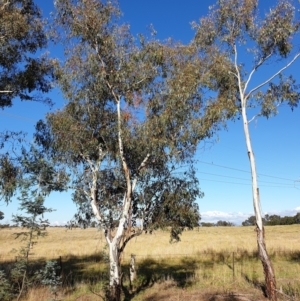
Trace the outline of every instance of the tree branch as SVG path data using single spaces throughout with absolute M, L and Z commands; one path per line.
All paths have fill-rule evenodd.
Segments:
M 300 55 L 300 51 L 299 53 L 297 53 L 291 61 L 278 71 L 274 74 L 268 79 L 251 90 L 250 91 L 245 97 L 245 101 L 246 100 L 250 97 L 253 92 L 259 89 L 263 86 L 270 82 L 276 77 L 280 74 L 291 65 L 293 64 Z
M 11 1 L 7 0 L 7 2 L 2 4 L 2 5 L 0 9 L 0 10 L 4 10 L 6 6 L 7 6 L 11 3 L 9 2 Z
M 270 57 L 271 57 L 271 56 L 273 52 L 272 51 L 269 55 L 264 58 L 260 59 L 260 60 L 250 73 L 250 74 L 247 81 L 246 81 L 243 93 L 245 94 L 249 83 L 250 82 L 253 75 L 260 66 Z M 247 100 L 247 97 L 246 98 Z
M 146 165 L 148 160 L 150 156 L 149 152 L 142 162 L 139 167 L 137 171 L 137 174 L 134 180 L 133 181 L 132 187 L 132 191 L 134 191 L 136 184 L 139 173 Z
M 138 229 L 138 230 L 130 235 L 124 240 L 122 245 L 119 249 L 119 252 L 122 253 L 125 247 L 130 240 L 135 237 L 140 235 L 141 233 L 142 235 L 142 229 Z

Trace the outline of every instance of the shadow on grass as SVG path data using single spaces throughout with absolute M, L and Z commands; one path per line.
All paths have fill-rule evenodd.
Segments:
M 208 270 L 213 272 L 215 264 L 225 264 L 229 269 L 234 270 L 234 264 L 258 260 L 257 257 L 257 252 L 250 252 L 241 250 L 236 252 L 217 252 L 209 250 L 203 253 L 199 253 L 194 257 L 160 258 L 149 258 L 137 260 L 138 276 L 131 288 L 129 278 L 129 264 L 122 264 L 123 279 L 122 292 L 123 290 L 124 301 L 129 301 L 142 292 L 158 283 L 170 281 L 170 285 L 180 288 L 187 288 L 193 285 L 197 279 L 196 276 L 199 267 L 205 272 Z M 85 284 L 92 287 L 96 284 L 100 291 L 108 285 L 108 273 L 109 267 L 106 253 L 100 253 L 93 255 L 81 257 L 77 256 L 69 256 L 54 258 L 58 263 L 61 268 L 60 272 L 65 293 L 72 293 L 79 284 Z M 33 275 L 35 271 L 39 270 L 45 265 L 46 259 L 30 256 L 30 270 L 29 274 Z M 251 285 L 259 289 L 265 294 L 265 287 L 263 283 L 258 281 L 256 277 L 243 273 L 243 268 L 240 272 L 242 277 Z M 4 270 L 8 276 L 15 262 L 14 260 L 0 262 L 0 269 Z M 276 256 L 284 256 L 285 259 L 293 261 L 299 261 L 300 257 L 300 252 L 293 252 L 288 254 L 277 254 Z M 235 300 L 233 296 L 228 296 L 229 300 Z
M 60 268 L 57 272 L 61 277 L 62 283 L 65 293 L 70 293 L 75 290 L 77 284 L 86 284 L 90 286 L 101 283 L 104 285 L 108 282 L 107 261 L 104 254 L 100 253 L 87 256 L 67 256 L 50 259 L 40 258 L 42 257 L 36 258 L 33 256 L 29 256 L 28 272 L 27 273 L 28 278 L 34 277 L 35 273 L 44 268 L 47 261 L 56 261 Z M 10 279 L 11 271 L 16 265 L 19 258 L 17 258 L 0 262 L 0 269 L 5 272 L 7 279 Z M 36 282 L 32 281 L 33 285 Z
M 292 251 L 287 253 L 286 251 L 285 258 L 290 261 L 299 263 L 300 259 L 300 251 Z
M 123 279 L 122 291 L 125 297 L 124 301 L 128 301 L 141 292 L 151 287 L 155 283 L 170 280 L 178 287 L 183 288 L 192 285 L 195 272 L 197 268 L 197 263 L 195 259 L 187 258 L 172 260 L 164 259 L 156 260 L 150 258 L 138 261 L 138 278 L 133 285 L 134 289 L 131 289 L 129 281 L 129 264 L 122 265 Z M 78 284 L 86 284 L 92 286 L 99 283 L 104 290 L 108 283 L 108 269 L 109 267 L 106 254 L 100 253 L 94 255 L 81 257 L 77 256 L 68 256 L 51 259 L 57 262 L 60 267 L 59 273 L 62 277 L 62 284 L 65 293 L 72 293 L 76 288 Z M 35 258 L 32 255 L 29 259 L 28 277 L 33 276 L 35 272 L 43 268 L 47 260 L 44 258 Z M 0 262 L 0 269 L 4 270 L 8 278 L 11 270 L 17 260 L 9 260 Z
M 135 296 L 146 289 L 151 287 L 154 283 L 166 281 L 171 281 L 175 285 L 180 288 L 185 288 L 191 286 L 195 277 L 195 273 L 198 267 L 196 259 L 188 258 L 183 258 L 179 260 L 174 261 L 165 259 L 161 260 L 155 260 L 151 258 L 148 258 L 143 260 L 138 263 L 138 275 L 137 279 L 133 285 L 134 289 L 132 290 L 128 289 L 129 285 L 123 285 L 122 288 L 125 297 L 124 301 L 130 301 Z M 124 272 L 129 271 L 129 266 L 124 264 L 123 268 Z M 124 283 L 129 282 L 124 276 Z

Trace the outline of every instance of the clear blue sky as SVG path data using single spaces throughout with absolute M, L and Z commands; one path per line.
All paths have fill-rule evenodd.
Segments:
M 300 210 L 300 133 L 300 107 L 292 112 L 288 107 L 281 107 L 277 116 L 268 120 L 264 119 L 258 119 L 251 123 L 251 134 L 258 170 L 262 209 L 264 213 L 286 215 L 293 215 Z M 220 132 L 213 141 L 200 145 L 196 157 L 198 161 L 197 167 L 200 184 L 205 196 L 199 203 L 203 221 L 216 221 L 220 219 L 240 223 L 253 213 L 251 186 L 251 180 L 241 121 L 228 123 L 228 130 Z M 120 0 L 120 6 L 123 14 L 123 20 L 130 24 L 133 33 L 146 32 L 150 24 L 157 30 L 157 38 L 162 40 L 169 37 L 187 43 L 192 39 L 194 33 L 190 25 L 190 21 L 196 21 L 208 12 L 208 7 L 216 2 L 211 0 L 200 1 L 192 0 L 153 0 L 149 1 L 133 0 Z M 16 102 L 13 107 L 0 112 L 0 129 L 19 130 L 27 131 L 29 141 L 34 128 L 35 122 L 44 116 L 49 108 L 41 104 Z M 58 210 L 47 216 L 51 222 L 61 224 L 71 219 L 75 211 L 75 207 L 71 200 L 70 195 L 57 193 L 50 196 L 45 205 Z M 5 214 L 4 222 L 10 220 L 11 214 L 16 212 L 18 205 L 16 200 L 7 206 L 1 203 L 0 208 Z M 51 0 L 36 0 L 46 16 L 54 8 Z M 58 91 L 53 91 L 49 96 L 56 102 L 54 109 L 63 107 L 64 101 Z M 300 68 L 300 59 L 291 69 L 295 77 L 300 81 L 299 75 L 297 73 Z M 51 56 L 57 56 L 59 52 L 57 48 L 51 47 L 49 51 Z M 267 0 L 259 7 L 262 12 L 269 10 Z M 267 74 L 261 74 L 257 80 L 264 79 Z

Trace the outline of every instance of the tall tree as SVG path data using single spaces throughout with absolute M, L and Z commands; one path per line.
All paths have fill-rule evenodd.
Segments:
M 262 263 L 265 276 L 266 290 L 269 300 L 276 300 L 276 283 L 274 271 L 266 249 L 259 192 L 255 159 L 251 142 L 249 126 L 250 122 L 259 116 L 269 117 L 276 114 L 279 105 L 285 102 L 293 108 L 297 106 L 299 99 L 299 89 L 292 76 L 286 76 L 287 68 L 296 61 L 300 55 L 299 50 L 296 46 L 296 38 L 299 31 L 299 21 L 296 17 L 298 10 L 292 5 L 292 1 L 281 0 L 263 16 L 259 13 L 257 0 L 219 0 L 216 5 L 212 7 L 208 16 L 200 19 L 199 24 L 194 24 L 196 31 L 194 40 L 195 50 L 211 64 L 211 75 L 207 77 L 207 86 L 215 92 L 211 94 L 210 102 L 214 104 L 211 108 L 218 115 L 233 116 L 237 114 L 241 116 L 252 176 L 252 185 L 253 203 L 256 221 L 258 252 Z M 259 83 L 254 77 L 259 71 L 264 79 Z M 248 119 L 248 115 L 251 108 L 254 108 L 254 116 Z
M 109 249 L 110 267 L 110 295 L 113 300 L 120 300 L 121 271 L 119 257 L 128 241 L 143 230 L 163 226 L 172 226 L 172 236 L 176 239 L 184 227 L 191 227 L 199 223 L 199 214 L 196 202 L 197 198 L 202 197 L 193 167 L 181 168 L 183 164 L 190 163 L 199 140 L 210 135 L 212 118 L 203 119 L 200 93 L 187 86 L 183 92 L 181 85 L 189 82 L 185 77 L 190 71 L 198 74 L 199 70 L 195 65 L 187 65 L 190 55 L 190 47 L 178 47 L 172 43 L 164 45 L 155 40 L 148 41 L 142 36 L 136 41 L 129 32 L 129 26 L 120 24 L 118 7 L 110 1 L 87 0 L 83 1 L 63 0 L 56 2 L 56 14 L 55 25 L 60 25 L 59 35 L 65 46 L 66 60 L 57 73 L 61 88 L 68 102 L 63 109 L 47 116 L 47 124 L 40 122 L 37 126 L 36 140 L 49 150 L 57 160 L 68 165 L 73 170 L 75 188 L 74 199 L 80 206 L 79 219 L 83 220 L 90 217 L 91 211 L 103 228 Z M 139 230 L 134 226 L 141 226 Z

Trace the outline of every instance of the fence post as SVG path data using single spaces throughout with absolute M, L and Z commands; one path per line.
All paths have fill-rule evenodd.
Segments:
M 59 274 L 61 275 L 62 273 L 62 267 L 63 269 L 62 262 L 62 256 L 59 256 L 59 260 L 60 270 Z
M 233 277 L 233 281 L 235 278 L 235 252 L 233 252 L 232 257 L 232 265 Z
M 129 272 L 130 270 L 130 287 L 131 291 L 133 288 L 133 283 L 136 278 L 136 264 L 135 266 L 136 262 L 135 257 L 137 257 L 133 254 L 131 254 L 130 265 Z

